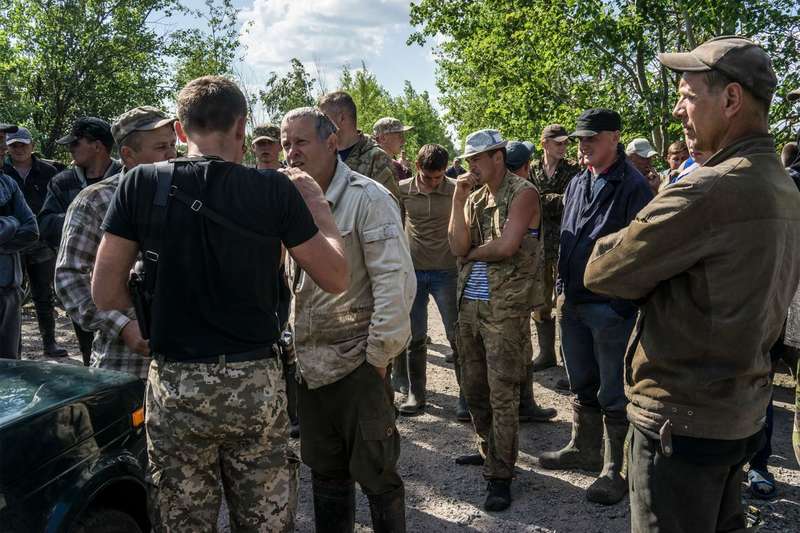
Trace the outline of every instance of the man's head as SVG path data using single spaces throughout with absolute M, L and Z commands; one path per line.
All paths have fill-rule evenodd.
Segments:
M 4 157 L 6 152 L 6 135 L 9 133 L 16 132 L 18 128 L 14 125 L 2 123 L 0 123 L 0 158 Z
M 438 187 L 445 177 L 445 173 L 449 159 L 449 155 L 447 151 L 443 146 L 436 144 L 426 144 L 421 147 L 418 153 L 416 160 L 417 177 L 429 187 L 434 188 Z
M 453 162 L 453 166 L 457 168 L 461 167 L 461 159 L 459 158 L 454 158 Z
M 268 168 L 277 169 L 280 165 L 279 157 L 281 149 L 281 132 L 279 127 L 272 125 L 262 125 L 255 128 L 253 132 L 253 138 L 251 142 L 253 151 L 259 168 Z
M 318 107 L 335 125 L 342 134 L 350 134 L 357 132 L 357 111 L 355 103 L 350 95 L 343 90 L 323 95 L 318 102 Z
M 8 152 L 13 164 L 18 165 L 28 165 L 32 160 L 32 156 L 34 149 L 34 143 L 30 131 L 25 128 L 19 127 L 16 132 L 7 134 L 6 141 Z
M 506 166 L 509 171 L 521 177 L 526 178 L 529 176 L 530 164 L 530 160 L 534 152 L 534 145 L 527 141 L 522 142 L 518 141 L 509 141 L 506 146 Z
M 478 180 L 479 184 L 484 184 L 492 180 L 501 178 L 507 171 L 505 164 L 506 156 L 506 142 L 497 130 L 485 129 L 474 132 L 466 137 L 465 148 L 462 156 L 469 166 L 469 170 Z
M 800 153 L 797 142 L 789 142 L 784 145 L 781 154 L 781 160 L 784 167 L 789 167 L 797 160 Z
M 336 166 L 337 156 L 337 129 L 331 119 L 319 109 L 310 107 L 296 108 L 286 114 L 281 123 L 281 143 L 289 166 L 301 169 L 310 175 L 319 182 L 327 182 L 332 176 Z
M 173 125 L 176 119 L 156 108 L 149 106 L 143 106 L 134 108 L 121 115 L 112 125 L 112 133 L 116 142 L 119 147 L 120 155 L 126 168 L 130 169 L 140 164 L 148 164 L 176 158 L 176 136 Z
M 94 117 L 82 117 L 74 123 L 69 134 L 57 140 L 57 144 L 67 146 L 76 165 L 80 167 L 86 167 L 96 161 L 108 160 L 114 143 L 110 125 L 104 120 Z
M 672 143 L 668 148 L 667 161 L 670 170 L 676 170 L 683 162 L 689 158 L 689 151 L 686 142 L 680 140 Z
M 639 171 L 644 176 L 648 176 L 653 170 L 653 166 L 652 162 L 653 158 L 657 153 L 652 147 L 649 141 L 644 138 L 636 138 L 628 144 L 625 151 L 626 155 L 631 162 Z
M 541 145 L 549 160 L 557 162 L 564 158 L 568 145 L 569 139 L 569 135 L 566 129 L 561 124 L 550 124 L 543 129 L 541 136 Z
M 769 107 L 777 85 L 777 81 L 770 58 L 762 48 L 746 38 L 726 36 L 709 40 L 687 53 L 660 54 L 658 58 L 665 67 L 682 74 L 679 86 L 679 97 L 672 114 L 682 122 L 686 138 L 695 140 L 697 150 L 714 153 L 733 138 L 749 134 L 767 132 Z
M 232 154 L 234 145 L 241 161 L 241 148 L 244 142 L 247 111 L 247 101 L 239 88 L 233 81 L 221 76 L 204 76 L 191 81 L 179 92 L 177 100 L 177 121 L 175 127 L 179 139 L 184 142 L 212 138 L 214 143 L 226 148 L 230 146 Z
M 373 128 L 373 136 L 382 149 L 388 153 L 393 158 L 398 156 L 401 152 L 406 140 L 404 133 L 414 128 L 411 126 L 406 126 L 398 119 L 391 117 L 385 117 L 377 120 Z
M 600 171 L 609 167 L 616 159 L 622 125 L 620 116 L 616 111 L 602 108 L 585 110 L 577 120 L 575 130 L 569 137 L 579 138 L 579 147 L 586 165 Z

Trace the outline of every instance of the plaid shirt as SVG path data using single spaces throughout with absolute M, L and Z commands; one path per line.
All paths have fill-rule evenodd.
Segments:
M 150 359 L 130 351 L 120 337 L 121 331 L 134 316 L 132 309 L 125 313 L 117 311 L 101 311 L 96 308 L 91 295 L 91 278 L 98 247 L 102 236 L 101 224 L 122 176 L 122 172 L 81 190 L 70 205 L 66 213 L 56 267 L 55 280 L 56 291 L 70 317 L 86 331 L 95 331 L 92 353 L 92 366 L 127 372 L 146 380 Z

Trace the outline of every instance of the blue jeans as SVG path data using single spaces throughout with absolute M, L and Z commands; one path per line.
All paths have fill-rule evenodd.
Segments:
M 416 270 L 417 290 L 410 314 L 412 341 L 423 342 L 427 336 L 428 326 L 428 307 L 429 297 L 432 296 L 441 315 L 446 335 L 451 347 L 455 350 L 455 325 L 457 318 L 457 272 L 453 270 Z
M 561 329 L 563 352 L 571 390 L 576 395 L 579 402 L 585 405 L 599 405 L 605 411 L 621 411 L 625 409 L 626 401 L 624 390 L 624 361 L 627 344 L 635 322 L 635 317 L 625 318 L 614 311 L 608 304 L 598 303 L 572 304 L 565 301 L 559 310 L 558 316 Z

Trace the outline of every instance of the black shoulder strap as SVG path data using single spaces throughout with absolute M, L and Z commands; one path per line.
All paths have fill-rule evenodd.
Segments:
M 170 193 L 173 179 L 174 163 L 170 162 L 162 162 L 154 164 L 154 169 L 156 180 L 156 189 L 150 218 L 145 226 L 145 230 L 143 238 L 143 253 L 145 272 L 145 289 L 152 294 L 155 290 L 157 268 L 159 256 L 162 248 L 164 232 L 167 231 L 166 219 Z

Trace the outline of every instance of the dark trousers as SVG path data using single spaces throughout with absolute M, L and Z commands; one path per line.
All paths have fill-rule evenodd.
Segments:
M 737 457 L 727 457 L 725 461 L 714 461 L 704 464 L 689 461 L 684 457 L 674 455 L 667 457 L 662 453 L 659 441 L 651 438 L 633 426 L 628 475 L 631 511 L 631 533 L 713 533 L 745 531 L 746 521 L 741 499 L 742 468 L 755 450 L 745 446 Z
M 43 261 L 35 262 L 35 256 L 23 255 L 24 266 L 26 270 L 30 286 L 31 298 L 34 304 L 42 335 L 51 334 L 53 326 L 48 325 L 54 323 L 52 289 L 56 259 L 55 257 Z M 50 327 L 51 331 L 44 331 L 44 329 Z
M 15 287 L 0 287 L 0 358 L 13 359 L 18 359 L 20 355 L 21 325 L 21 318 L 20 297 L 19 290 Z
M 79 344 L 79 348 L 81 352 L 84 366 L 89 366 L 91 357 L 93 338 L 94 340 L 94 332 L 84 330 L 79 324 L 73 321 L 73 327 Z
M 565 301 L 557 311 L 561 330 L 562 348 L 571 389 L 582 405 L 599 405 L 604 411 L 621 411 L 625 409 L 626 401 L 624 391 L 624 359 L 626 347 L 635 322 L 635 317 L 625 318 L 616 313 L 609 304 L 599 303 L 574 304 Z
M 302 459 L 316 475 L 331 479 L 343 480 L 354 479 L 368 496 L 382 495 L 402 487 L 403 483 L 397 472 L 396 467 L 400 452 L 400 441 L 395 422 L 394 407 L 387 396 L 384 381 L 370 364 L 365 363 L 337 382 L 319 388 L 310 390 L 305 382 L 300 384 L 298 398 L 301 437 L 301 451 Z

